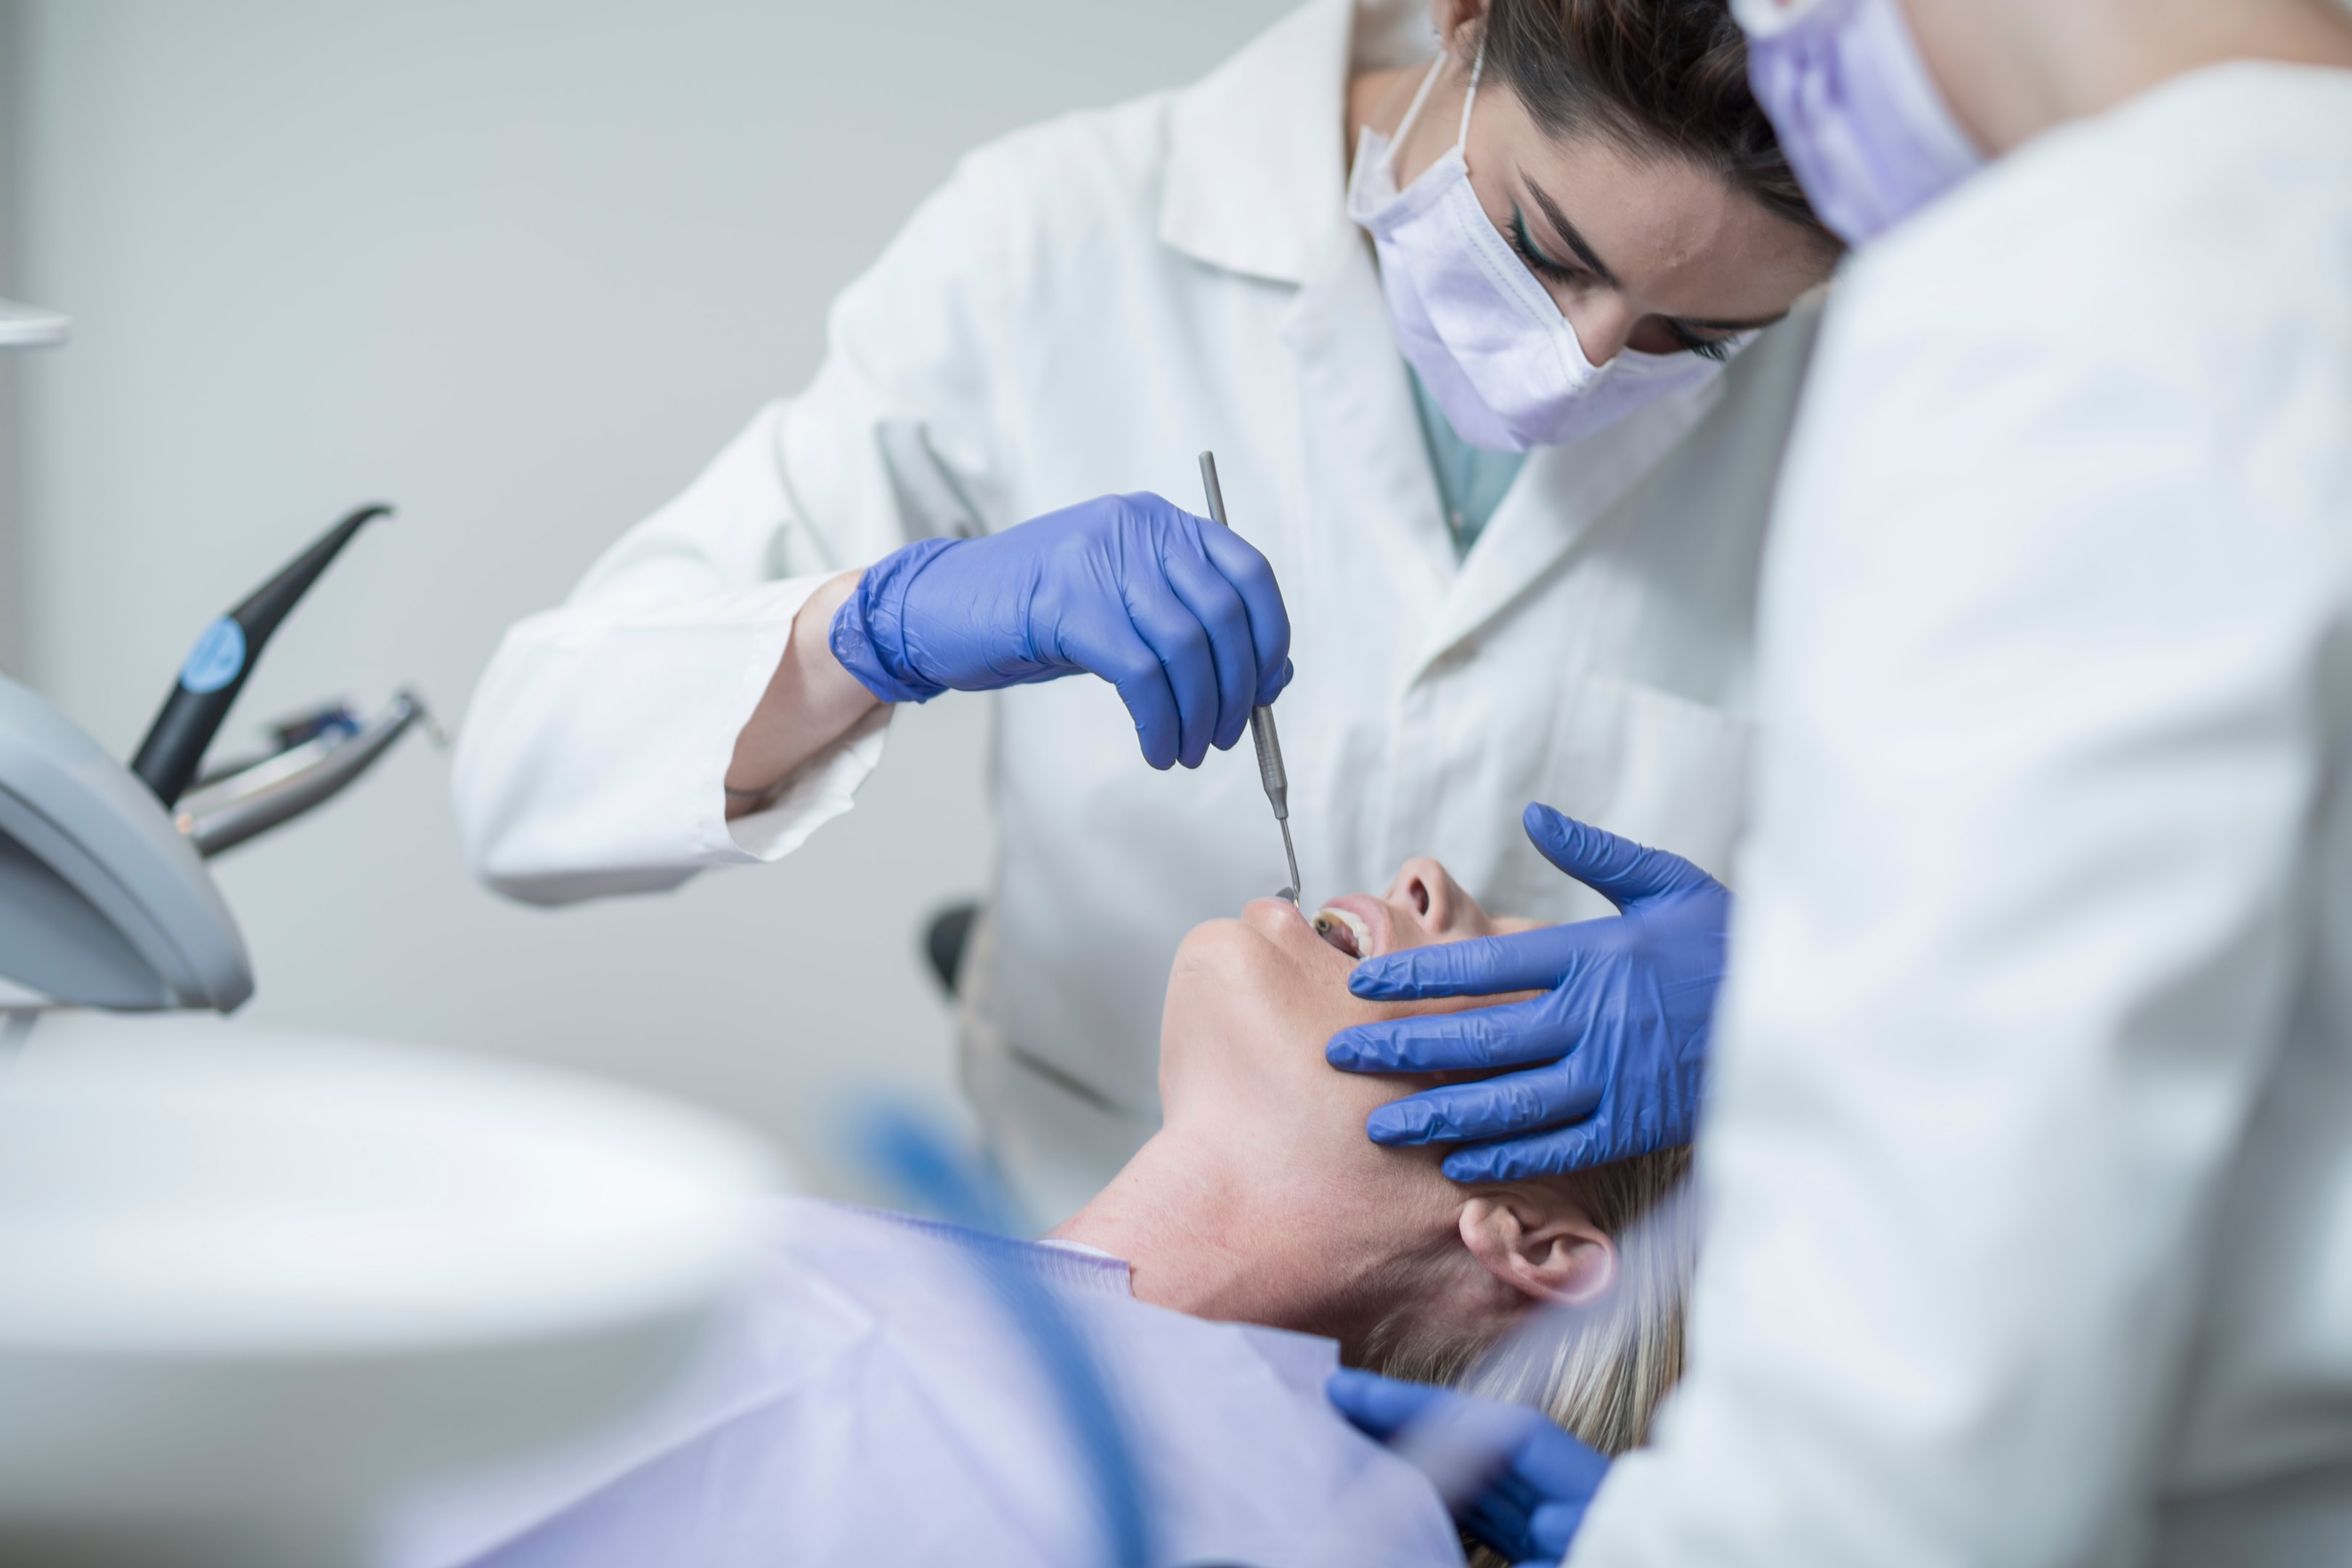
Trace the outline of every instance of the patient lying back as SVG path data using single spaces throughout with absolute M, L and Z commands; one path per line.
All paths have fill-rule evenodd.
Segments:
M 1680 1171 L 1678 1151 L 1575 1177 L 1470 1189 L 1445 1180 L 1432 1152 L 1372 1145 L 1361 1127 L 1371 1107 L 1422 1084 L 1336 1073 L 1321 1053 L 1336 1028 L 1397 1011 L 1355 1000 L 1344 984 L 1356 955 L 1505 930 L 1426 860 L 1410 862 L 1383 898 L 1349 898 L 1320 932 L 1287 903 L 1265 900 L 1191 933 L 1172 968 L 1161 1032 L 1165 1130 L 1051 1240 L 1017 1243 L 810 1199 L 782 1202 L 768 1260 L 692 1377 L 654 1414 L 575 1452 L 421 1501 L 400 1520 L 385 1558 L 401 1568 L 620 1568 L 626 1563 L 1105 1562 L 1103 1526 L 1083 1464 L 1033 1351 L 985 1270 L 1011 1268 L 1045 1291 L 1100 1370 L 1134 1451 L 1153 1562 L 1459 1563 L 1457 1536 L 1429 1484 L 1331 1411 L 1321 1384 L 1340 1361 L 1449 1381 L 1545 1304 L 1581 1309 L 1573 1342 L 1504 1360 L 1487 1389 L 1542 1405 L 1598 1447 L 1633 1444 L 1678 1367 L 1683 1254 L 1625 1269 L 1620 1240 Z

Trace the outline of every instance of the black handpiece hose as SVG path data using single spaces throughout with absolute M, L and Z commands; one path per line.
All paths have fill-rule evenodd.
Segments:
M 393 512 L 390 505 L 366 504 L 348 515 L 234 609 L 207 626 L 189 654 L 176 683 L 136 753 L 131 768 L 168 807 L 186 788 L 268 638 L 296 604 L 364 523 Z

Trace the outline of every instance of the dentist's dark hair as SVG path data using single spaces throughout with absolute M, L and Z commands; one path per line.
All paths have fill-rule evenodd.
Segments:
M 1553 137 L 1603 136 L 1637 159 L 1669 153 L 1709 171 L 1772 214 L 1809 232 L 1830 255 L 1843 245 L 1816 216 L 1748 85 L 1745 37 L 1724 0 L 1491 0 L 1485 25 L 1486 72 L 1509 86 L 1542 129 Z M 1472 31 L 1456 47 L 1475 50 L 1480 39 Z

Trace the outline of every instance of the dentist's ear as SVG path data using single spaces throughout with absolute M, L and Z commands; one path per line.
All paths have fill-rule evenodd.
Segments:
M 1543 1190 L 1514 1187 L 1474 1196 L 1465 1203 L 1457 1222 L 1463 1242 L 1478 1262 L 1498 1280 L 1538 1300 L 1570 1306 L 1588 1305 L 1604 1297 L 1616 1281 L 1617 1254 L 1612 1239 L 1573 1205 Z
M 1467 24 L 1484 21 L 1490 0 L 1431 0 L 1431 23 L 1449 48 L 1454 45 L 1458 30 Z

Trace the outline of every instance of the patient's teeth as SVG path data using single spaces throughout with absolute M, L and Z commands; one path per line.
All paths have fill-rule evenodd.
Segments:
M 1370 934 L 1367 923 L 1360 917 L 1347 910 L 1328 907 L 1318 910 L 1310 922 L 1326 941 L 1352 957 L 1362 958 L 1368 952 L 1370 943 Z

